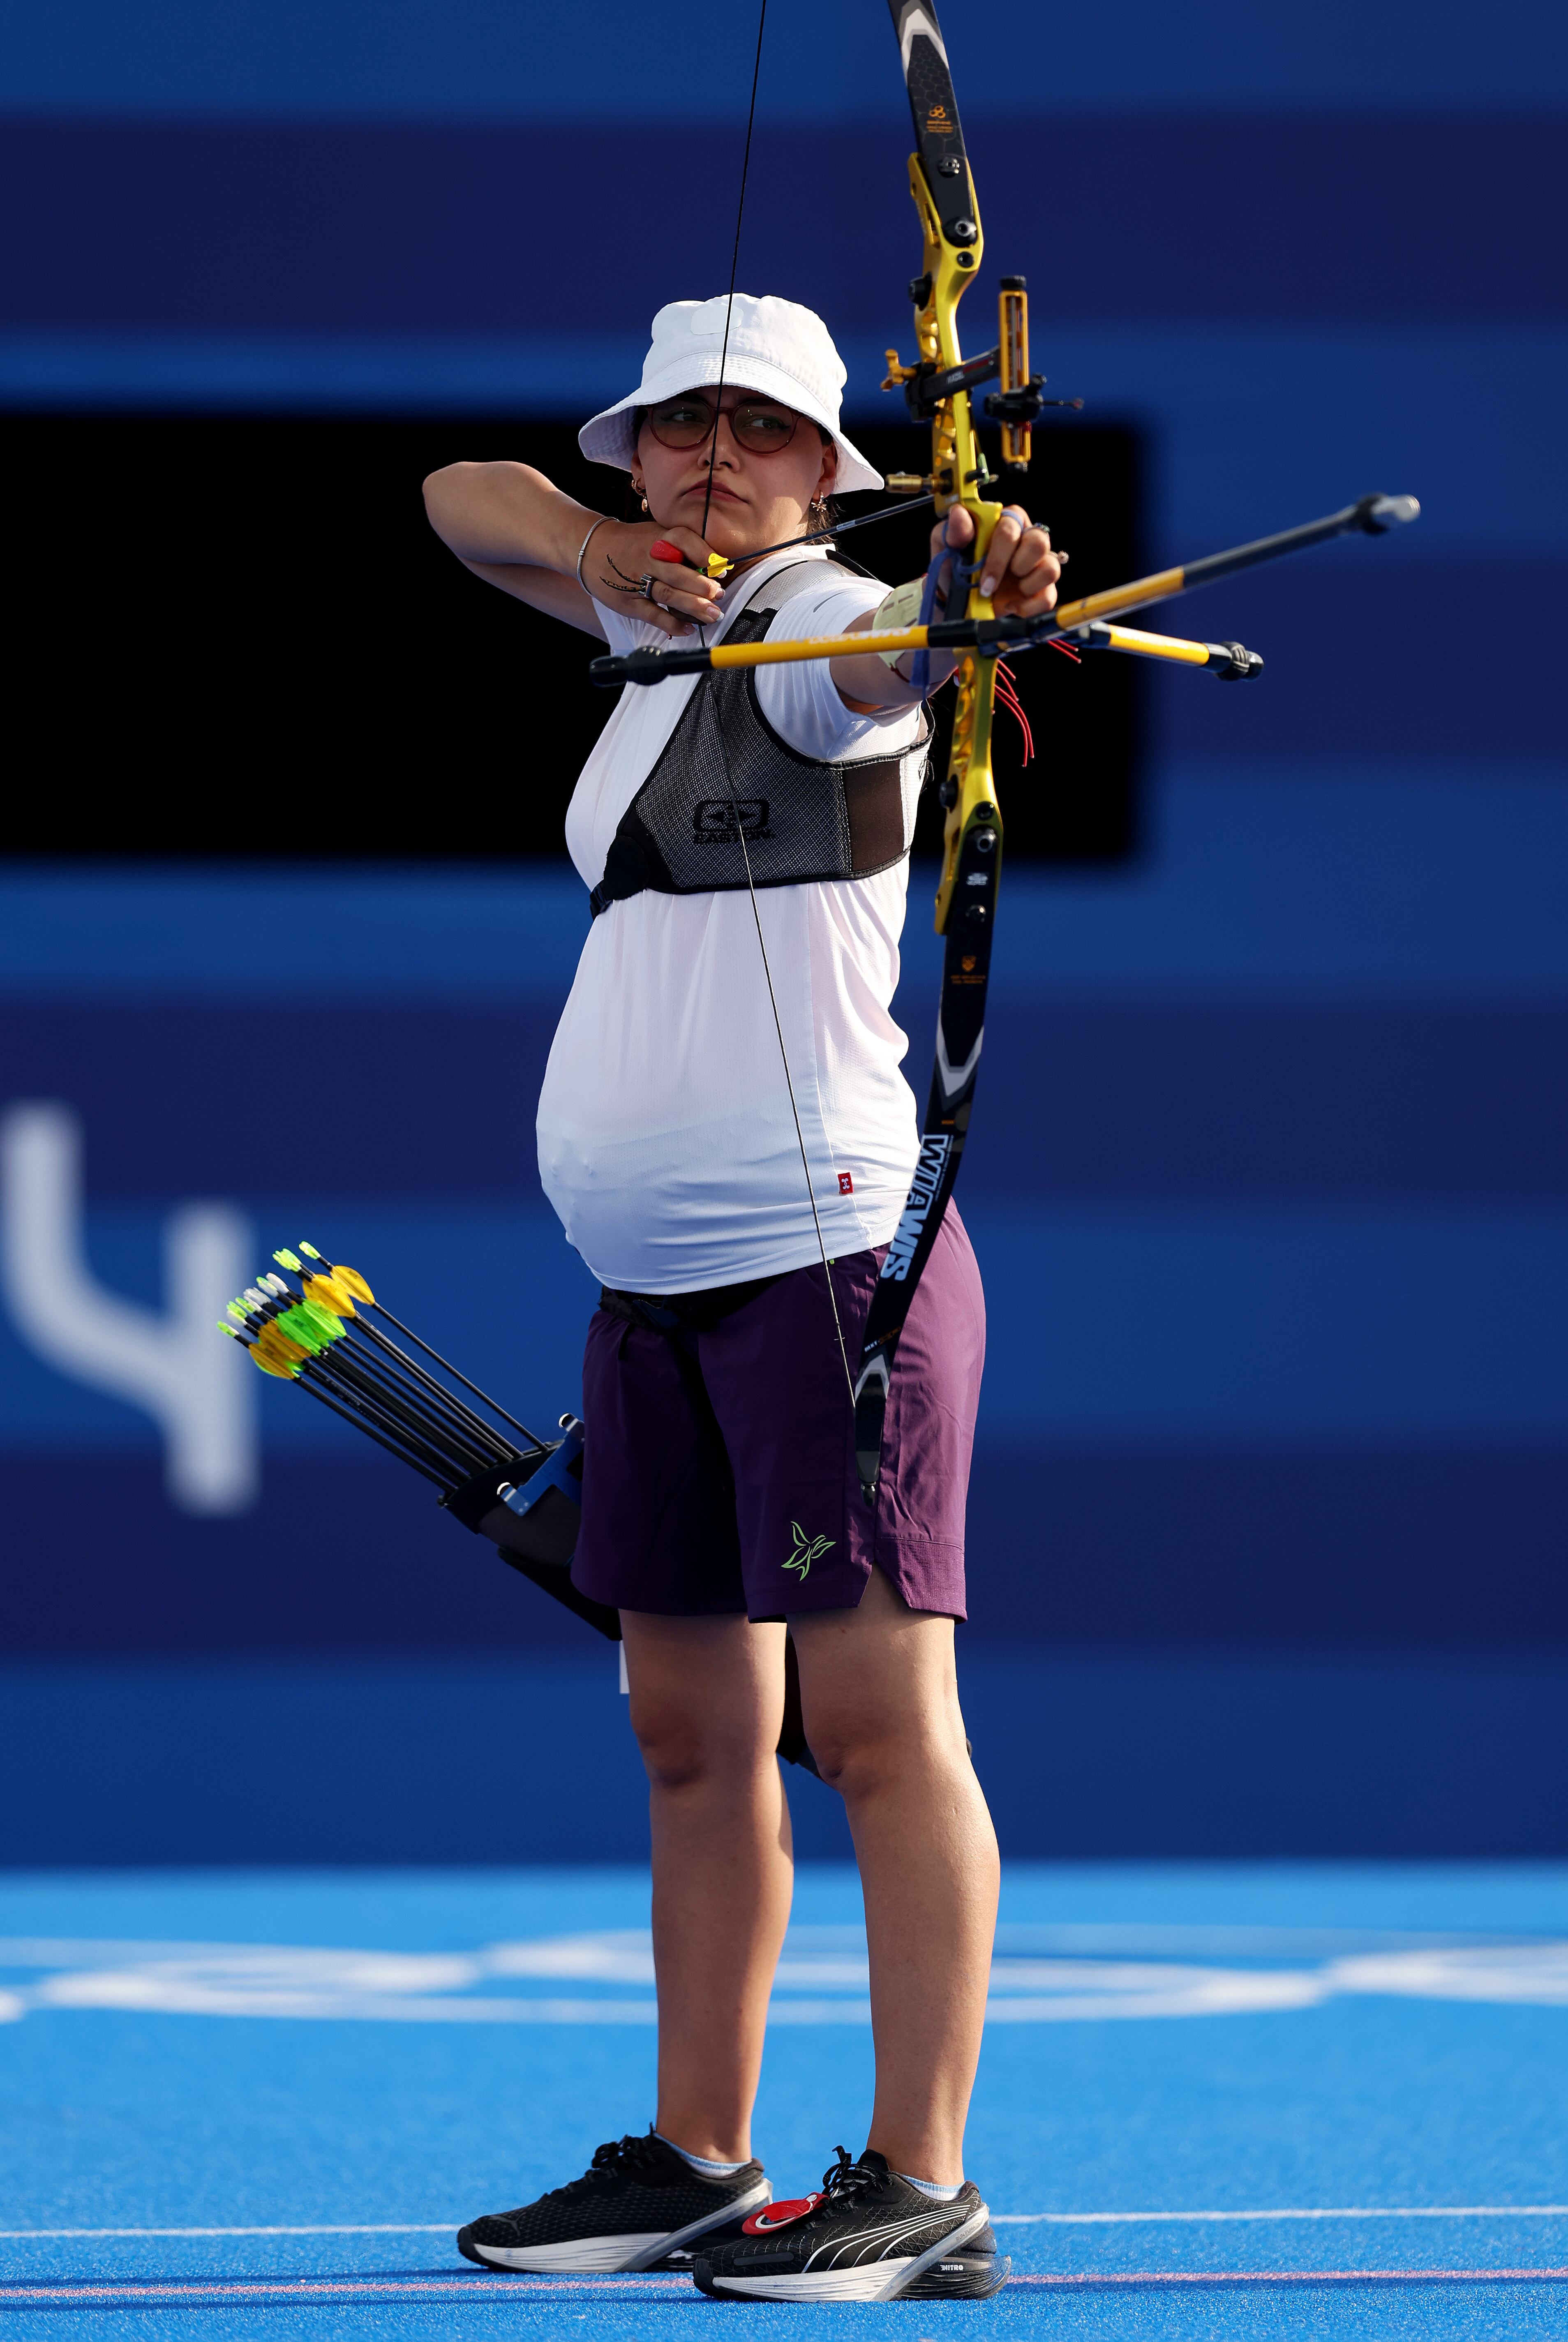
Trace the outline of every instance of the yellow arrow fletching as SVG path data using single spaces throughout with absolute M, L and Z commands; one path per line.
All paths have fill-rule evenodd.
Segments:
M 252 1346 L 253 1354 L 260 1360 L 264 1357 L 281 1363 L 297 1366 L 311 1356 L 309 1349 L 283 1332 L 275 1323 L 265 1327 Z
M 366 1281 L 354 1269 L 340 1263 L 334 1266 L 331 1273 L 333 1279 L 356 1299 L 374 1306 L 375 1296 Z
M 355 1306 L 348 1287 L 338 1273 L 330 1276 L 320 1275 L 306 1276 L 304 1281 L 306 1296 L 340 1317 L 351 1318 L 356 1316 Z

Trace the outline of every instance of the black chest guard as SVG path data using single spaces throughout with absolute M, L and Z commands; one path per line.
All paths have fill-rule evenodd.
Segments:
M 918 744 L 899 753 L 825 762 L 791 748 L 770 726 L 757 701 L 755 671 L 719 670 L 701 675 L 669 742 L 617 826 L 601 880 L 590 897 L 594 915 L 644 890 L 679 895 L 780 886 L 866 877 L 895 866 L 909 851 L 914 811 L 906 824 L 904 783 L 907 760 L 924 762 L 930 719 Z M 840 565 L 815 560 L 799 563 L 764 581 L 724 632 L 724 641 L 749 642 L 763 638 L 780 606 Z

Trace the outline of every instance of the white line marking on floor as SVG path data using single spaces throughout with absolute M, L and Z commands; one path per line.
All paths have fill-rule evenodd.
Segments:
M 1474 2205 L 1152 2211 L 1057 2212 L 990 2215 L 994 2225 L 1108 2225 L 1445 2218 L 1568 2218 L 1568 2205 Z M 360 2236 L 451 2235 L 464 2223 L 461 2215 L 442 2222 L 416 2224 L 279 2225 L 245 2227 L 139 2227 L 47 2228 L 0 2230 L 0 2241 Z
M 446 2222 L 428 2224 L 380 2224 L 243 2227 L 115 2227 L 0 2230 L 0 2240 L 43 2239 L 69 2240 L 144 2237 L 157 2238 L 252 2237 L 301 2236 L 451 2235 L 464 2223 L 461 2217 Z
M 0 2284 L 0 2304 L 159 2300 L 213 2301 L 291 2297 L 483 2297 L 494 2305 L 501 2291 L 488 2275 L 454 2273 L 429 2277 L 299 2278 L 170 2281 L 64 2281 L 55 2284 Z M 593 2294 L 601 2291 L 637 2286 L 663 2294 L 690 2290 L 690 2277 L 644 2274 L 634 2277 L 542 2278 L 529 2276 L 525 2298 L 542 2293 Z
M 67 2281 L 56 2284 L 0 2284 L 0 2306 L 15 2303 L 60 2306 L 73 2302 L 199 2301 L 343 2297 L 482 2299 L 493 2307 L 503 2292 L 489 2277 L 392 2277 L 165 2282 Z M 1224 2272 L 1148 2271 L 1024 2274 L 1009 2280 L 1015 2287 L 1046 2290 L 1285 2287 L 1430 2285 L 1559 2284 L 1568 2279 L 1568 2267 L 1439 2268 L 1242 2270 Z M 594 2277 L 526 2278 L 518 2290 L 519 2301 L 550 2293 L 575 2298 L 610 2293 L 624 2302 L 644 2296 L 690 2291 L 688 2277 L 644 2274 Z

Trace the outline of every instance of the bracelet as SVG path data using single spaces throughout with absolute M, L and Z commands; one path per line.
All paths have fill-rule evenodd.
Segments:
M 583 573 L 583 562 L 592 538 L 600 526 L 606 525 L 609 516 L 601 516 L 595 520 L 583 541 L 575 564 L 576 579 L 580 586 L 593 598 L 591 588 L 587 587 Z

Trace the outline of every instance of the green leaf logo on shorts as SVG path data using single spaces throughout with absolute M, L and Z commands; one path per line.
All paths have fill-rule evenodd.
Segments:
M 798 1523 L 791 1523 L 795 1550 L 781 1566 L 787 1570 L 797 1570 L 802 1584 L 806 1577 L 812 1562 L 832 1548 L 834 1542 L 821 1535 L 809 1541 Z

